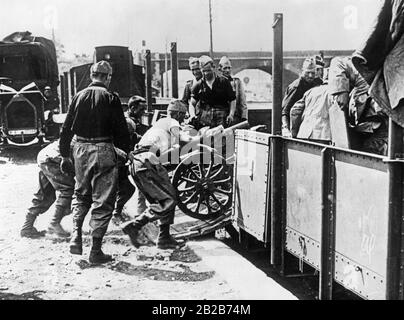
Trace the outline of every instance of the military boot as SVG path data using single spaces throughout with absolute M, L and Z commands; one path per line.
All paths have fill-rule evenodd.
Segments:
M 48 233 L 58 235 L 56 236 L 65 238 L 70 236 L 70 233 L 64 230 L 60 223 L 62 219 L 65 215 L 65 211 L 63 207 L 59 206 L 56 206 L 55 212 L 53 216 L 50 224 L 48 228 Z
M 84 219 L 73 217 L 73 227 L 72 236 L 70 242 L 70 253 L 73 254 L 81 255 L 82 253 L 82 227 L 84 220 Z
M 110 255 L 104 254 L 101 249 L 102 243 L 102 238 L 93 237 L 92 240 L 92 246 L 89 257 L 89 262 L 95 264 L 100 264 L 109 262 L 113 260 L 112 256 Z
M 21 237 L 33 238 L 34 239 L 42 237 L 46 236 L 45 235 L 45 231 L 40 232 L 33 226 L 35 221 L 37 217 L 37 215 L 31 213 L 27 213 L 25 221 L 20 232 Z
M 137 248 L 140 247 L 141 243 L 139 241 L 139 232 L 143 226 L 147 224 L 150 220 L 146 215 L 143 214 L 139 216 L 134 220 L 121 224 L 121 228 L 124 233 L 128 235 L 130 239 L 132 244 Z
M 177 241 L 171 236 L 170 231 L 170 225 L 160 225 L 159 235 L 158 236 L 157 243 L 156 243 L 158 248 L 163 250 L 168 249 L 177 249 L 183 247 L 185 244 L 185 242 L 181 242 Z

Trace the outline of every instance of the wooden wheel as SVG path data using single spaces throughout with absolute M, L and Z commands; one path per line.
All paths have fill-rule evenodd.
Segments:
M 230 209 L 232 202 L 232 167 L 226 164 L 222 156 L 212 154 L 209 164 L 203 164 L 202 161 L 192 161 L 201 157 L 204 153 L 197 153 L 187 158 L 180 163 L 174 173 L 173 180 L 173 184 L 177 191 L 178 207 L 186 214 L 194 218 L 204 220 L 217 217 L 225 213 Z

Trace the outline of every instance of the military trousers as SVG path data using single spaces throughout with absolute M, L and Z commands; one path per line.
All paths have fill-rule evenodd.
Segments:
M 73 154 L 76 177 L 76 181 L 72 205 L 73 219 L 74 223 L 78 225 L 82 224 L 88 212 L 91 211 L 91 217 L 90 221 L 91 233 L 92 237 L 102 238 L 105 234 L 112 216 L 116 197 L 118 179 L 117 156 L 113 144 L 104 142 L 98 143 L 77 142 L 73 148 Z
M 75 182 L 74 177 L 63 174 L 60 170 L 60 161 L 49 159 L 50 160 L 38 164 L 40 169 L 38 176 L 39 183 L 37 192 L 34 195 L 31 206 L 28 210 L 28 213 L 36 216 L 45 212 L 55 203 L 56 207 L 60 207 L 60 212 L 64 212 L 64 216 L 71 213 L 71 205 Z
M 177 200 L 176 191 L 171 183 L 167 170 L 159 163 L 149 160 L 157 157 L 150 152 L 144 152 L 134 156 L 133 162 L 131 165 L 131 175 L 140 193 L 142 194 L 149 204 L 148 208 L 142 213 L 148 217 L 149 221 L 159 221 L 160 225 L 168 225 L 173 224 Z

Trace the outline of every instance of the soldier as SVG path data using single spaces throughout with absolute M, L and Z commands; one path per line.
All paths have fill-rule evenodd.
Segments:
M 291 137 L 290 126 L 290 111 L 294 104 L 302 98 L 305 92 L 314 87 L 322 84 L 322 80 L 316 77 L 316 70 L 317 66 L 314 58 L 307 58 L 303 64 L 302 72 L 299 78 L 290 84 L 287 89 L 282 103 L 282 135 L 286 137 Z
M 315 56 L 316 70 L 316 78 L 321 80 L 324 79 L 324 71 L 325 63 L 323 58 L 321 55 L 317 55 Z
M 231 62 L 225 55 L 220 60 L 218 69 L 222 74 L 225 77 L 230 81 L 236 96 L 236 108 L 233 124 L 239 123 L 243 121 L 248 120 L 248 112 L 245 93 L 243 85 L 240 79 L 231 76 L 232 67 Z
M 331 60 L 329 75 L 329 94 L 333 96 L 333 100 L 339 107 L 346 112 L 349 129 L 348 131 L 352 149 L 383 155 L 387 155 L 388 137 L 388 117 L 378 104 L 369 96 L 369 85 L 353 65 L 351 57 L 337 57 Z
M 47 146 L 38 153 L 37 159 L 37 163 L 40 169 L 39 174 L 39 189 L 34 195 L 31 206 L 28 210 L 25 221 L 20 233 L 21 237 L 36 238 L 44 236 L 44 232 L 38 232 L 34 225 L 36 218 L 41 214 L 47 211 L 56 200 L 55 211 L 48 229 L 48 233 L 56 235 L 60 237 L 68 237 L 71 235 L 64 230 L 60 223 L 63 217 L 71 213 L 71 204 L 75 181 L 73 171 L 67 174 L 63 174 L 60 169 L 61 156 L 59 150 L 59 142 L 55 141 Z
M 130 98 L 128 102 L 128 107 L 129 109 L 127 113 L 127 117 L 128 117 L 134 121 L 135 125 L 136 139 L 138 139 L 134 142 L 136 143 L 140 140 L 141 136 L 142 135 L 148 130 L 147 126 L 143 125 L 141 122 L 141 118 L 142 116 L 145 112 L 147 107 L 146 105 L 146 101 L 143 97 L 136 95 Z
M 189 57 L 189 66 L 192 73 L 194 77 L 195 78 L 187 81 L 184 89 L 183 98 L 181 99 L 189 108 L 188 113 L 189 111 L 190 121 L 194 118 L 197 112 L 196 110 L 197 106 L 194 107 L 191 102 L 191 94 L 192 86 L 203 77 L 203 75 L 200 68 L 200 64 L 198 58 L 193 57 Z
M 118 161 L 118 190 L 112 220 L 115 225 L 118 225 L 126 221 L 127 217 L 124 216 L 123 211 L 124 206 L 132 197 L 136 189 L 135 187 L 128 178 L 128 174 L 129 174 L 125 159 L 121 157 Z M 144 98 L 135 95 L 129 99 L 128 104 L 123 106 L 125 116 L 131 141 L 130 150 L 134 150 L 135 145 L 138 143 L 142 136 L 138 133 L 138 129 L 142 126 L 140 119 L 145 110 L 146 106 L 145 104 L 146 100 Z M 137 204 L 138 210 L 138 214 L 142 214 L 146 207 L 145 199 L 141 192 L 138 192 Z
M 225 127 L 233 123 L 236 109 L 236 97 L 232 87 L 230 81 L 224 77 L 216 74 L 215 67 L 212 59 L 208 56 L 201 56 L 199 60 L 203 75 L 203 78 L 196 82 L 193 86 L 191 92 L 191 102 L 195 107 L 198 102 L 200 107 L 200 112 L 197 116 L 200 127 L 208 126 L 211 128 L 221 125 Z M 198 130 L 201 128 L 195 128 Z
M 290 120 L 292 137 L 296 138 L 315 140 L 332 141 L 329 113 L 329 109 L 331 106 L 331 97 L 328 92 L 328 72 L 326 72 L 322 85 L 312 88 L 305 93 L 302 99 L 295 103 L 290 112 Z
M 140 229 L 148 223 L 154 221 L 159 220 L 160 224 L 157 242 L 157 247 L 161 249 L 174 249 L 182 246 L 184 243 L 177 242 L 170 234 L 170 225 L 173 224 L 176 204 L 176 191 L 171 183 L 167 171 L 160 162 L 159 157 L 173 146 L 181 142 L 194 142 L 199 141 L 198 137 L 192 138 L 180 131 L 180 123 L 184 120 L 187 110 L 186 105 L 180 100 L 172 100 L 167 109 L 167 118 L 163 118 L 159 120 L 148 130 L 139 143 L 136 150 L 131 155 L 132 160 L 131 169 L 131 174 L 138 188 L 146 198 L 150 205 L 144 212 L 133 220 L 125 223 L 121 225 L 123 232 L 129 236 L 133 245 L 138 248 L 140 245 L 138 238 Z
M 70 243 L 70 253 L 82 255 L 82 226 L 86 215 L 91 207 L 91 218 L 90 222 L 92 239 L 92 245 L 89 257 L 90 263 L 104 263 L 112 260 L 111 256 L 103 253 L 101 249 L 102 245 L 102 240 L 107 230 L 114 206 L 116 196 L 118 171 L 117 164 L 117 156 L 114 145 L 128 154 L 130 146 L 129 135 L 120 100 L 115 94 L 111 93 L 107 89 L 111 81 L 112 69 L 108 62 L 101 61 L 94 64 L 91 68 L 91 77 L 92 83 L 85 89 L 76 94 L 72 101 L 62 128 L 60 143 L 60 151 L 63 158 L 61 164 L 61 171 L 65 172 L 72 168 L 73 164 L 68 157 L 70 141 L 75 133 L 77 141 L 74 145 L 73 150 L 74 165 L 76 176 L 76 182 L 73 203 L 73 233 Z

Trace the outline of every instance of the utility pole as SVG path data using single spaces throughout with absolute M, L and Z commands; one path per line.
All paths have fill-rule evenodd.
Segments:
M 214 59 L 213 52 L 213 43 L 212 20 L 212 9 L 211 0 L 209 0 L 209 16 L 210 34 L 210 55 L 212 59 Z

